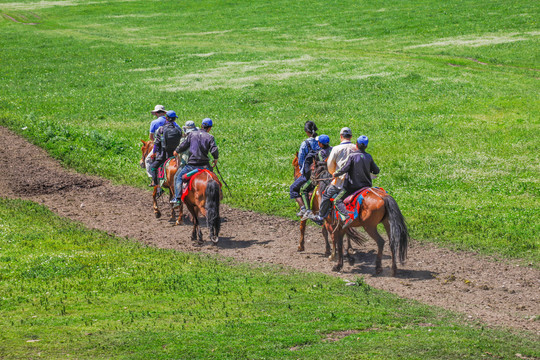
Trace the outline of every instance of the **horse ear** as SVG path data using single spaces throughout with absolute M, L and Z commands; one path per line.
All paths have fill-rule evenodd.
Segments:
M 140 140 L 145 146 L 146 142 L 144 140 L 140 139 Z

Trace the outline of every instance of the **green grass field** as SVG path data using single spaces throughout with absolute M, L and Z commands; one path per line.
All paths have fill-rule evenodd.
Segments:
M 12 1 L 0 3 L 0 20 L 0 124 L 18 131 L 76 170 L 101 175 L 121 183 L 144 186 L 147 181 L 138 165 L 140 138 L 146 138 L 154 104 L 162 104 L 178 113 L 181 122 L 211 117 L 217 123 L 213 130 L 222 154 L 220 168 L 235 195 L 224 200 L 234 206 L 285 216 L 294 216 L 294 205 L 287 197 L 292 178 L 291 158 L 303 139 L 303 122 L 313 119 L 336 145 L 340 127 L 351 126 L 354 136 L 369 135 L 369 149 L 382 171 L 375 184 L 386 188 L 397 200 L 408 221 L 413 238 L 539 262 L 540 220 L 539 172 L 540 104 L 539 72 L 540 66 L 540 3 L 528 0 L 506 1 L 295 1 L 101 1 L 69 0 L 58 2 Z
M 102 232 L 91 231 L 57 216 L 42 206 L 29 202 L 0 199 L 0 358 L 94 359 L 103 358 L 160 359 L 180 358 L 253 359 L 391 359 L 445 359 L 516 358 L 516 353 L 525 358 L 540 357 L 540 346 L 532 334 L 495 330 L 464 320 L 462 316 L 419 304 L 369 287 L 359 279 L 357 286 L 348 286 L 340 279 L 320 274 L 303 273 L 274 266 L 257 267 L 217 257 L 148 248 L 131 241 L 110 236 Z

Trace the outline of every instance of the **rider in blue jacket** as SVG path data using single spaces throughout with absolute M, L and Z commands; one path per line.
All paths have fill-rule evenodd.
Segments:
M 318 129 L 313 121 L 307 121 L 304 126 L 304 130 L 308 138 L 301 143 L 298 155 L 298 162 L 300 169 L 300 175 L 290 187 L 290 198 L 296 200 L 301 210 L 296 215 L 303 218 L 307 210 L 303 199 L 300 194 L 300 190 L 305 183 L 307 183 L 311 172 L 310 166 L 320 148 L 316 139 Z

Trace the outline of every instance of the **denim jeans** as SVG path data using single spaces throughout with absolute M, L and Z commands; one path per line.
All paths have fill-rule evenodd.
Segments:
M 175 198 L 171 201 L 174 201 L 179 202 L 181 197 L 182 189 L 182 176 L 188 173 L 193 170 L 198 169 L 208 169 L 208 167 L 206 166 L 201 166 L 185 165 L 181 170 L 176 172 L 174 184 L 175 194 Z

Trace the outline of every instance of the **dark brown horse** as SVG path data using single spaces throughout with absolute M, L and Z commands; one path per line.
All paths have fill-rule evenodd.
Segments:
M 174 178 L 177 171 L 177 159 L 173 159 L 169 161 L 165 169 L 166 175 L 166 180 L 161 187 L 169 190 L 169 203 L 174 195 Z M 145 160 L 149 153 L 152 151 L 154 142 L 141 140 L 142 144 L 143 144 L 141 148 L 142 154 L 142 158 L 139 165 L 143 168 L 145 168 Z M 161 218 L 161 213 L 159 209 L 157 200 L 158 190 L 158 186 L 155 186 L 153 190 L 153 208 L 156 218 Z M 183 218 L 181 210 L 178 219 L 176 219 L 174 208 L 171 203 L 171 215 L 170 220 L 172 221 L 176 220 L 177 225 L 183 224 Z
M 332 211 L 328 218 L 324 223 L 322 227 L 322 234 L 325 240 L 325 254 L 331 261 L 335 260 L 336 246 L 333 235 L 334 228 L 331 220 L 333 217 L 334 211 Z M 322 200 L 322 190 L 324 187 L 322 183 L 312 175 L 312 180 L 317 186 L 314 193 L 310 196 L 311 204 L 310 209 L 314 212 L 318 212 L 320 204 Z M 364 242 L 356 231 L 348 231 L 347 234 L 348 245 L 347 252 L 349 258 L 349 262 L 353 263 L 353 258 L 349 256 L 353 254 L 354 251 L 351 245 L 351 239 L 359 243 Z M 305 232 L 307 220 L 300 220 L 300 239 L 299 241 L 298 252 L 303 252 L 305 249 Z M 292 164 L 294 168 L 294 179 L 298 178 L 300 175 L 300 170 L 298 160 L 298 151 L 293 160 Z M 315 168 L 317 162 L 314 162 L 312 166 L 312 174 L 314 174 Z M 332 240 L 332 250 L 330 249 L 329 236 L 331 236 Z M 325 166 L 320 162 L 319 166 Z M 328 172 L 328 176 L 332 177 Z
M 215 174 L 209 171 L 201 171 L 194 175 L 189 185 L 188 192 L 184 198 L 183 196 L 183 201 L 188 209 L 192 216 L 194 226 L 191 237 L 192 241 L 198 240 L 199 245 L 203 243 L 202 232 L 199 225 L 199 215 L 205 216 L 210 233 L 210 240 L 217 245 L 221 222 L 219 206 L 223 196 L 220 183 Z
M 377 230 L 377 225 L 382 222 L 389 237 L 390 248 L 392 256 L 392 273 L 395 277 L 397 273 L 396 258 L 398 256 L 401 263 L 405 262 L 406 257 L 409 237 L 404 218 L 395 200 L 383 190 L 376 188 L 371 188 L 364 198 L 360 209 L 360 213 L 348 229 L 343 230 L 340 223 L 338 223 L 334 215 L 331 220 L 327 218 L 326 223 L 331 221 L 335 229 L 333 233 L 333 239 L 336 245 L 338 257 L 338 263 L 334 266 L 333 271 L 341 271 L 343 267 L 343 238 L 345 234 L 349 235 L 349 231 L 354 227 L 358 227 L 362 226 L 370 237 L 376 241 L 378 248 L 376 264 L 376 274 L 382 273 L 382 258 L 385 241 L 380 235 Z M 314 170 L 312 172 L 316 179 L 324 179 L 331 175 L 327 172 Z M 349 258 L 349 263 L 351 263 L 349 253 L 346 254 Z

